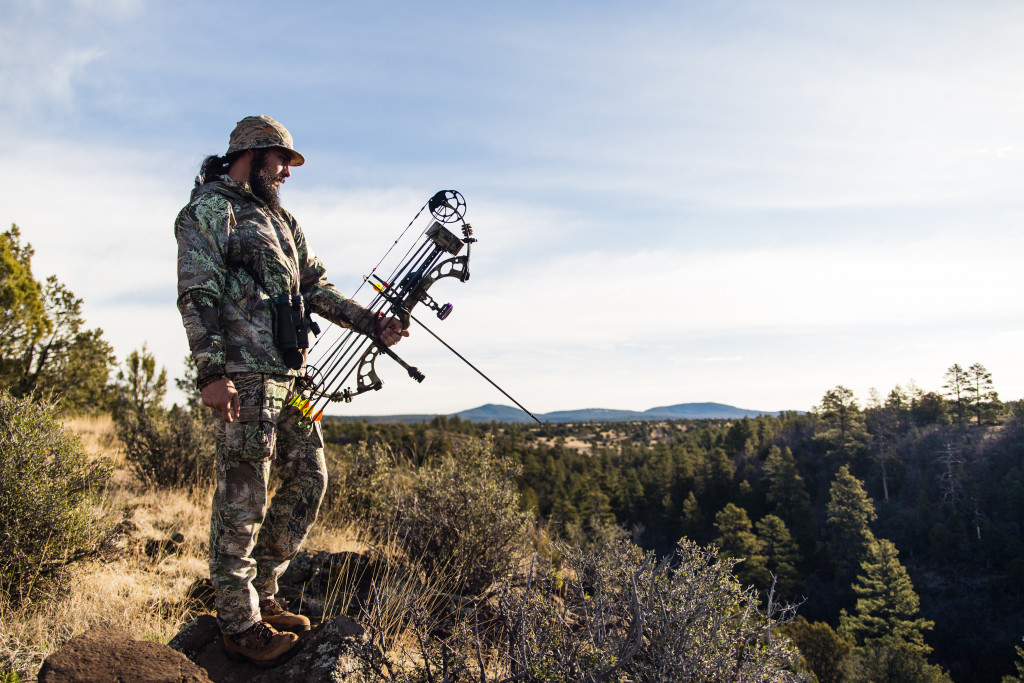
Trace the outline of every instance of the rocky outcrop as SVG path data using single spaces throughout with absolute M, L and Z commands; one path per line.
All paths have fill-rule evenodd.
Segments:
M 150 641 L 138 640 L 118 631 L 96 627 L 71 639 L 67 644 L 46 658 L 38 674 L 39 683 L 95 683 L 99 681 L 130 681 L 140 683 L 212 683 L 205 671 L 180 653 L 166 646 Z
M 219 628 L 214 617 L 203 614 L 187 626 L 168 644 L 203 669 L 214 683 L 290 683 L 294 682 L 311 683 L 357 683 L 368 679 L 363 674 L 363 665 L 358 653 L 370 646 L 366 643 L 363 628 L 356 622 L 344 616 L 337 617 L 314 627 L 311 631 L 300 634 L 300 644 L 272 668 L 262 668 L 229 659 L 223 647 Z

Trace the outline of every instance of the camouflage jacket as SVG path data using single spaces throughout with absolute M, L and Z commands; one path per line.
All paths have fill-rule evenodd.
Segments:
M 194 189 L 190 203 L 178 214 L 174 227 L 177 241 L 178 305 L 200 380 L 229 373 L 254 372 L 280 375 L 300 375 L 302 370 L 289 370 L 274 342 L 275 297 L 302 292 L 309 309 L 334 323 L 366 332 L 370 323 L 362 306 L 346 298 L 326 280 L 324 265 L 309 246 L 296 220 L 286 211 L 275 212 L 252 193 L 248 185 L 223 176 Z

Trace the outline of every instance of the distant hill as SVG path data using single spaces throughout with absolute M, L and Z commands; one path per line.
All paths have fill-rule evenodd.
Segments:
M 782 411 L 764 411 L 743 409 L 719 403 L 686 403 L 653 408 L 644 411 L 644 415 L 649 415 L 656 419 L 670 418 L 675 419 L 702 419 L 755 417 L 759 415 L 777 416 Z
M 536 415 L 541 421 L 556 423 L 579 422 L 613 422 L 691 419 L 737 419 L 762 415 L 777 416 L 783 411 L 768 411 L 744 409 L 717 403 L 685 403 L 653 408 L 643 411 L 618 410 L 597 408 L 551 412 Z M 531 418 L 520 409 L 504 405 L 487 404 L 456 413 L 450 416 L 473 422 L 532 422 Z M 347 421 L 388 422 L 424 422 L 433 419 L 434 415 L 416 414 L 410 415 L 376 416 L 356 416 L 339 418 Z

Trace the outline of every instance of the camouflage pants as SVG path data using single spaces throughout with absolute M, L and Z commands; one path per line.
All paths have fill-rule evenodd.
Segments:
M 210 543 L 210 574 L 215 589 L 218 620 L 223 632 L 230 634 L 242 632 L 260 620 L 258 602 L 277 593 L 277 582 L 298 550 L 315 520 L 326 488 L 326 466 L 323 453 L 323 441 L 319 423 L 300 423 L 298 411 L 287 406 L 294 394 L 294 378 L 256 374 L 245 374 L 231 377 L 240 395 L 240 417 L 230 424 L 218 419 L 215 432 L 217 488 L 213 498 Z M 268 506 L 268 480 L 272 459 L 276 456 L 275 466 L 281 482 Z

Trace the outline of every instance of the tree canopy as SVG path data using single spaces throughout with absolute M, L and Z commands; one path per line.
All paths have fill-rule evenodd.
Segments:
M 5 389 L 15 396 L 46 395 L 60 398 L 65 409 L 87 411 L 106 407 L 108 398 L 106 389 L 110 371 L 115 359 L 111 345 L 105 340 L 101 328 L 86 329 L 82 311 L 82 299 L 77 297 L 52 274 L 42 283 L 32 275 L 31 262 L 34 251 L 30 244 L 22 244 L 20 228 L 14 225 L 0 235 L 0 341 L 0 389 Z

